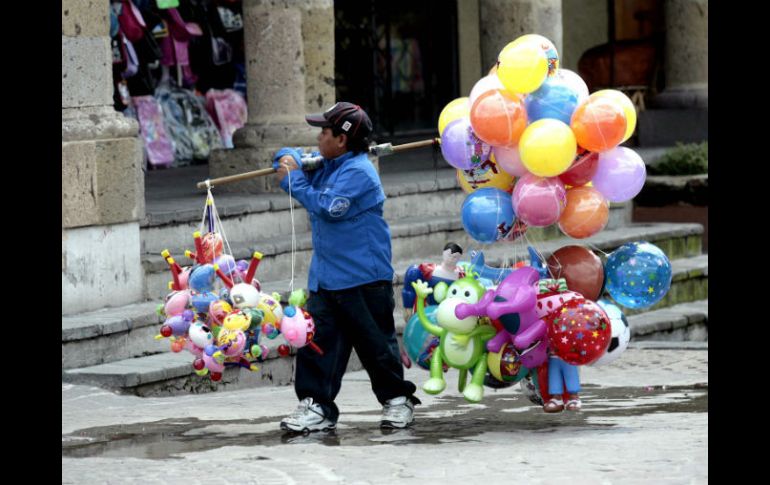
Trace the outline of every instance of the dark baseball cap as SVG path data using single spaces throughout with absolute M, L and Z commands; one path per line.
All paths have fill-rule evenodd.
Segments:
M 372 123 L 368 115 L 360 106 L 347 102 L 338 102 L 323 113 L 311 114 L 305 116 L 306 122 L 312 126 L 323 127 L 330 127 L 340 132 L 347 134 L 350 140 L 361 139 L 371 134 L 373 128 Z

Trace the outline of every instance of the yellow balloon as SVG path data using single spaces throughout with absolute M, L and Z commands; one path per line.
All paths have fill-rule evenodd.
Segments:
M 498 352 L 488 352 L 487 357 L 488 371 L 499 381 L 503 382 L 503 378 L 500 371 L 500 366 L 502 358 L 502 354 L 504 351 L 506 346 L 504 344 Z
M 616 101 L 622 108 L 626 116 L 627 125 L 625 133 L 621 143 L 629 139 L 635 130 L 637 119 L 636 109 L 630 98 L 621 91 L 610 89 L 605 89 L 593 93 L 592 96 L 598 97 L 603 96 Z
M 444 129 L 448 124 L 457 119 L 470 116 L 470 106 L 468 97 L 461 97 L 449 102 L 444 108 L 440 114 L 438 122 L 438 132 L 440 136 Z
M 559 55 L 555 46 L 548 38 L 537 34 L 526 34 L 514 40 L 510 45 L 514 46 L 524 43 L 535 43 L 545 52 L 548 62 L 548 77 L 555 75 L 560 65 Z
M 514 93 L 529 93 L 538 89 L 548 75 L 548 60 L 546 54 L 536 43 L 524 42 L 516 45 L 512 42 L 503 48 L 498 57 L 499 64 L 497 71 L 497 75 L 507 91 Z
M 490 187 L 497 188 L 504 191 L 510 192 L 514 183 L 514 177 L 503 170 L 497 163 L 493 153 L 489 160 L 469 170 L 456 169 L 456 173 L 459 184 L 464 192 L 469 194 L 481 188 Z
M 574 135 L 570 127 L 561 121 L 554 119 L 541 119 L 528 126 L 522 134 L 519 145 L 520 157 L 525 168 L 535 175 L 543 177 L 550 177 L 558 175 L 566 171 L 570 166 L 576 155 L 577 143 Z
M 280 303 L 280 294 L 274 292 L 272 295 L 265 294 L 260 292 L 260 299 L 257 308 L 262 311 L 264 315 L 263 319 L 263 323 L 275 324 L 280 322 L 283 316 L 283 312 Z

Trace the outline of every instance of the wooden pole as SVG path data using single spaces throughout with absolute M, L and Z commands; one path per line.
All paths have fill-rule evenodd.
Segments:
M 385 156 L 400 152 L 423 147 L 439 145 L 440 141 L 439 137 L 432 139 L 414 142 L 394 146 L 389 143 L 371 146 L 368 152 L 376 156 Z M 197 183 L 197 188 L 202 189 L 245 180 L 275 173 L 277 170 L 271 167 L 267 168 L 243 173 L 204 181 Z

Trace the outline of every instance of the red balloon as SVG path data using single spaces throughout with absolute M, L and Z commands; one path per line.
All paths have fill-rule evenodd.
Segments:
M 569 290 L 579 293 L 588 300 L 595 300 L 599 299 L 604 280 L 604 269 L 601 260 L 590 250 L 582 246 L 572 245 L 560 248 L 547 259 L 548 269 L 555 279 L 565 278 Z
M 609 345 L 611 338 L 610 320 L 602 308 L 591 300 L 574 299 L 566 302 L 562 307 L 549 315 L 546 319 L 550 349 L 560 358 L 571 365 L 586 365 L 598 360 L 605 352 Z
M 200 358 L 196 358 L 193 362 L 193 368 L 196 370 L 202 370 L 205 366 L 205 365 L 204 361 Z
M 591 152 L 579 146 L 576 156 L 568 170 L 558 176 L 565 185 L 574 186 L 581 186 L 586 184 L 592 180 L 598 169 L 599 158 L 599 154 L 595 152 Z
M 280 344 L 277 350 L 280 356 L 284 357 L 289 355 L 290 351 L 290 347 L 284 344 Z
M 222 373 L 218 372 L 211 372 L 210 375 L 211 380 L 215 382 L 220 381 L 222 377 Z

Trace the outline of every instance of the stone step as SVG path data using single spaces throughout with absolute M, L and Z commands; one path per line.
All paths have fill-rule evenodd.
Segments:
M 453 213 L 458 214 L 466 195 L 460 189 L 453 170 L 441 170 L 415 172 L 409 176 L 394 174 L 383 176 L 383 185 L 387 198 L 384 209 L 385 219 L 392 223 L 407 217 L 439 215 Z M 251 195 L 237 194 L 218 194 L 214 191 L 215 204 L 226 236 L 231 245 L 251 244 L 259 234 L 269 235 L 273 238 L 290 235 L 292 227 L 288 195 L 284 193 Z M 186 248 L 193 249 L 192 234 L 202 226 L 205 192 L 198 195 L 148 201 L 147 214 L 141 228 L 142 250 L 147 253 L 160 253 L 163 249 L 180 250 Z M 298 202 L 293 201 L 295 233 L 310 231 L 307 213 Z
M 157 341 L 152 338 L 159 332 L 160 319 L 154 311 L 167 293 L 165 289 L 158 296 L 147 302 L 82 314 L 62 317 L 62 368 L 67 369 L 93 365 L 160 352 L 168 352 L 168 344 L 165 340 Z M 650 224 L 643 227 L 632 226 L 621 229 L 607 230 L 582 243 L 568 238 L 549 240 L 534 244 L 546 258 L 559 247 L 570 244 L 590 244 L 601 251 L 608 252 L 624 243 L 645 239 L 662 248 L 672 259 L 674 279 L 670 293 L 655 308 L 707 297 L 708 271 L 708 256 L 687 257 L 697 253 L 701 226 L 689 224 Z M 416 246 L 413 253 L 394 262 L 395 277 L 396 323 L 403 329 L 401 292 L 404 274 L 408 266 L 424 262 L 436 262 L 447 239 L 434 236 L 423 243 L 424 247 Z M 504 257 L 515 260 L 525 254 L 523 243 L 516 245 L 518 258 L 511 254 L 511 245 L 500 248 L 494 246 L 484 249 L 487 265 L 500 266 Z M 285 300 L 289 297 L 290 280 L 262 280 L 264 292 L 280 292 Z M 306 272 L 297 272 L 294 288 L 306 287 Z M 464 260 L 469 260 L 471 246 L 465 246 Z M 169 278 L 167 269 L 158 273 L 166 282 Z M 260 273 L 268 266 L 264 263 L 260 267 Z
M 637 310 L 620 307 L 627 316 L 639 314 L 666 308 L 679 304 L 708 299 L 708 255 L 700 255 L 695 257 L 675 259 L 671 261 L 672 267 L 672 282 L 670 290 L 664 298 L 652 307 Z M 394 285 L 395 309 L 394 313 L 397 332 L 402 334 L 406 323 L 404 319 L 402 293 L 405 270 L 414 262 L 401 262 L 393 264 L 396 271 L 396 280 Z M 264 289 L 281 293 L 284 300 L 289 296 L 289 281 L 274 282 L 268 283 Z M 295 288 L 300 288 L 306 284 L 306 280 L 295 280 Z M 611 298 L 606 292 L 603 298 Z
M 168 343 L 158 341 L 153 338 L 159 330 L 160 317 L 154 312 L 160 301 L 151 301 L 114 308 L 108 308 L 92 312 L 62 317 L 62 369 L 68 369 L 96 365 L 108 362 L 161 352 L 168 350 Z
M 142 396 L 160 396 L 229 390 L 269 385 L 287 385 L 292 381 L 294 369 L 294 357 L 277 357 L 275 349 L 282 342 L 280 338 L 264 341 L 270 349 L 269 359 L 261 363 L 258 371 L 252 372 L 237 368 L 227 368 L 220 383 L 212 383 L 209 378 L 196 376 L 191 367 L 192 356 L 185 352 L 177 354 L 169 352 L 76 369 L 64 370 L 61 378 L 66 382 L 94 385 Z M 689 343 L 699 348 L 708 341 L 708 300 L 701 300 L 677 306 L 628 317 L 631 330 L 631 346 L 657 348 L 661 346 L 675 346 L 679 348 Z M 361 370 L 360 361 L 353 351 L 347 371 Z
M 532 230 L 527 232 L 527 241 L 538 249 L 545 258 L 561 247 L 574 244 L 592 247 L 602 257 L 604 252 L 609 252 L 626 243 L 645 240 L 661 248 L 671 260 L 692 257 L 701 255 L 701 238 L 703 230 L 702 226 L 697 224 L 645 223 L 610 229 L 606 229 L 591 238 L 580 240 L 564 237 L 554 237 L 558 232 L 545 233 L 550 239 L 531 238 Z M 523 259 L 528 260 L 528 255 L 524 241 L 520 239 L 511 244 L 497 243 L 493 245 L 482 245 L 468 240 L 461 228 L 458 239 L 442 238 L 433 233 L 433 237 L 425 243 L 412 247 L 407 256 L 398 258 L 394 256 L 395 284 L 403 284 L 403 275 L 409 265 L 425 262 L 439 262 L 444 245 L 449 241 L 458 242 L 464 249 L 463 261 L 469 261 L 471 249 L 478 249 L 484 252 L 487 265 L 499 267 L 505 258 L 512 263 Z M 268 279 L 261 279 L 263 291 L 270 292 L 276 291 L 285 296 L 289 293 L 289 279 L 284 279 L 291 270 L 281 273 L 284 278 Z M 295 271 L 295 288 L 306 287 L 307 277 L 305 272 Z M 448 225 L 443 226 L 434 221 L 434 228 L 457 228 L 455 221 L 444 221 Z M 163 269 L 167 273 L 165 277 L 166 283 L 171 279 L 166 265 L 158 263 L 157 270 Z M 420 228 L 424 232 L 430 229 L 419 225 L 405 228 Z M 262 275 L 264 262 L 259 267 L 258 276 Z M 395 241 L 397 231 L 392 228 Z
M 168 352 L 75 369 L 64 370 L 62 374 L 62 382 L 93 385 L 145 397 L 152 396 L 164 396 L 240 389 L 271 385 L 272 386 L 287 385 L 293 381 L 295 356 L 279 357 L 276 350 L 279 344 L 286 342 L 279 337 L 273 340 L 265 339 L 264 342 L 270 350 L 267 360 L 257 364 L 260 368 L 254 372 L 235 367 L 225 369 L 222 378 L 219 382 L 212 382 L 208 376 L 201 377 L 196 375 L 192 367 L 193 356 L 188 352 L 173 353 Z M 350 359 L 346 372 L 363 369 L 360 361 L 354 351 Z
M 679 304 L 627 317 L 631 330 L 632 342 L 655 341 L 708 341 L 708 299 Z
M 446 241 L 453 241 L 465 248 L 479 245 L 468 236 L 456 211 L 440 214 L 425 214 L 420 210 L 420 214 L 411 217 L 403 216 L 390 223 L 393 260 L 398 260 L 410 257 L 427 257 L 441 253 Z M 246 243 L 230 244 L 233 256 L 237 259 L 249 259 L 256 250 L 264 255 L 257 276 L 262 281 L 281 279 L 291 272 L 291 236 L 270 234 Z M 158 253 L 146 253 L 142 259 L 145 276 L 145 298 L 153 299 L 165 296 L 171 276 L 167 263 Z M 296 246 L 295 265 L 295 274 L 307 273 L 312 255 L 312 241 L 310 231 L 295 233 Z M 606 231 L 625 226 L 630 222 L 631 202 L 621 204 L 612 204 Z M 563 236 L 555 224 L 545 228 L 531 228 L 526 235 L 532 240 L 546 240 Z M 192 262 L 184 256 L 181 248 L 169 249 L 176 261 L 183 266 Z M 192 237 L 190 232 L 188 247 L 192 247 Z

